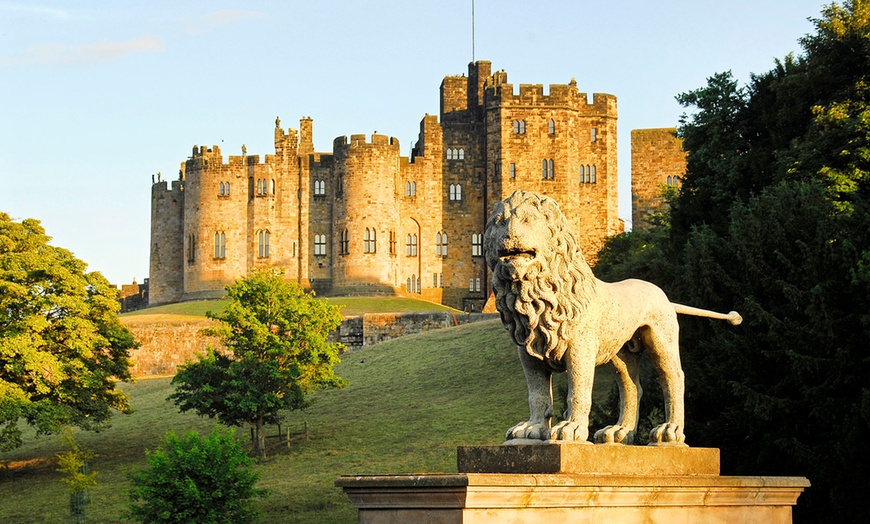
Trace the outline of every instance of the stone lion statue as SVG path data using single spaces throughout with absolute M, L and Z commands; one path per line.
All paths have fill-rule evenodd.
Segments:
M 671 303 L 661 289 L 650 283 L 638 280 L 606 283 L 596 279 L 577 245 L 565 217 L 553 199 L 533 192 L 518 191 L 497 205 L 487 222 L 484 240 L 485 258 L 491 270 L 496 304 L 503 323 L 516 343 L 528 386 L 530 418 L 507 431 L 507 441 L 587 441 L 595 366 L 609 363 L 616 374 L 620 395 L 620 414 L 617 422 L 596 432 L 593 439 L 599 443 L 633 443 L 638 421 L 638 404 L 642 391 L 639 381 L 639 358 L 646 352 L 658 374 L 664 397 L 665 421 L 650 432 L 650 443 L 660 445 L 684 445 L 684 377 L 679 357 L 677 313 L 726 319 L 737 325 L 743 319 L 734 311 L 727 315 Z M 563 421 L 550 428 L 553 412 L 551 373 L 568 372 L 567 407 Z

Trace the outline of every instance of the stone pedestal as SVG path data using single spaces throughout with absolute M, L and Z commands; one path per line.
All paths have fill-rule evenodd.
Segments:
M 592 523 L 653 523 L 684 524 L 736 522 L 786 524 L 791 522 L 791 511 L 800 493 L 810 484 L 804 477 L 724 477 L 719 475 L 719 450 L 685 447 L 595 446 L 572 444 L 547 444 L 526 446 L 460 447 L 458 451 L 459 474 L 387 475 L 343 476 L 336 481 L 359 511 L 359 524 L 372 524 L 413 522 L 417 524 L 478 523 L 491 524 L 553 522 Z

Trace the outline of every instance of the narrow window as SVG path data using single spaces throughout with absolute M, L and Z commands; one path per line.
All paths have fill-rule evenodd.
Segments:
M 442 236 L 440 232 L 436 234 L 436 256 L 440 257 L 442 256 L 441 247 L 442 242 L 441 237 Z
M 548 163 L 549 173 L 549 177 L 551 180 L 554 179 L 554 161 L 553 159 L 549 159 Z
M 225 185 L 225 195 L 230 195 L 230 182 L 226 182 Z
M 441 236 L 441 256 L 446 257 L 447 257 L 448 251 L 448 237 L 447 233 L 443 233 Z
M 549 178 L 548 173 L 548 167 L 547 160 L 545 159 L 543 160 L 542 161 L 542 179 L 547 179 Z
M 396 254 L 396 246 L 397 242 L 396 235 L 395 231 L 390 230 L 389 235 L 389 252 L 392 256 Z
M 672 178 L 673 177 L 669 176 L 667 178 L 667 185 L 670 186 L 672 185 Z
M 370 243 L 371 253 L 376 253 L 377 248 L 376 245 L 376 230 L 372 227 L 371 234 Z
M 195 234 L 189 234 L 188 239 L 188 264 L 193 264 L 195 261 Z
M 469 291 L 472 292 L 474 291 L 474 278 L 470 278 L 469 281 Z
M 410 293 L 412 291 L 411 289 L 412 285 L 412 281 L 411 277 L 409 277 L 406 282 L 406 292 Z
M 475 291 L 478 292 L 480 291 L 481 278 L 475 278 Z
M 222 196 L 225 194 L 224 183 L 222 182 L 220 182 L 219 187 L 219 195 Z M 668 185 L 670 185 L 670 181 L 669 183 Z M 669 179 L 670 180 L 670 176 Z
M 412 256 L 417 256 L 418 241 L 418 238 L 416 234 L 411 235 Z
M 346 228 L 341 235 L 341 253 L 345 255 L 349 254 L 349 232 Z
M 449 148 L 446 151 L 446 159 L 448 160 L 452 160 L 453 158 L 453 149 Z
M 597 128 L 592 128 L 591 131 L 591 142 L 596 142 L 597 140 Z
M 438 275 L 437 273 L 433 273 L 433 288 L 437 288 L 438 286 Z
M 214 259 L 225 259 L 225 232 L 216 232 L 214 239 Z
M 597 183 L 596 171 L 596 167 L 597 166 L 593 165 L 591 167 L 591 183 Z
M 456 192 L 455 185 L 450 183 L 449 188 L 449 200 L 452 201 L 456 200 Z
M 369 253 L 370 251 L 370 231 L 367 227 L 364 232 L 364 253 Z
M 405 196 L 411 196 L 411 187 L 410 182 L 406 182 L 405 185 Z
M 579 179 L 580 183 L 585 183 L 585 167 L 584 165 L 580 165 L 579 170 Z
M 458 151 L 458 159 L 460 160 L 464 160 L 464 149 L 462 148 L 461 147 Z
M 472 256 L 482 256 L 482 234 L 472 234 Z
M 258 257 L 263 259 L 264 255 L 264 230 L 263 232 L 262 230 L 258 232 Z
M 411 250 L 411 236 L 409 233 L 406 238 L 406 256 L 411 256 L 412 251 Z
M 516 121 L 516 119 L 513 123 L 513 130 L 514 134 L 518 134 L 520 133 L 519 126 L 519 121 Z
M 520 130 L 520 134 L 525 134 L 526 130 L 526 124 L 524 120 L 521 120 L 519 126 Z
M 418 278 L 416 278 L 416 291 L 417 293 L 421 293 L 421 280 L 418 276 Z
M 551 135 L 555 133 L 555 123 L 553 119 L 550 119 L 548 125 L 548 133 L 551 134 Z
M 443 277 L 443 273 L 439 273 L 439 286 L 437 287 L 443 288 L 444 286 Z
M 515 179 L 516 177 L 516 164 L 514 163 L 510 163 L 509 166 L 509 175 L 511 179 Z
M 411 183 L 411 196 L 416 196 L 416 183 L 417 182 L 413 181 Z
M 270 190 L 271 188 L 271 194 L 273 194 L 274 195 L 276 191 L 276 183 L 275 179 L 272 179 L 271 181 L 271 185 Z
M 296 249 L 296 241 L 292 242 L 292 257 L 296 257 L 297 256 Z

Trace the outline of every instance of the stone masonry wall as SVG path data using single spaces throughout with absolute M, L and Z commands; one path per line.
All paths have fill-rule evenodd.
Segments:
M 632 211 L 633 228 L 639 229 L 648 225 L 647 218 L 660 209 L 663 203 L 662 192 L 670 179 L 672 185 L 679 185 L 675 181 L 684 175 L 686 168 L 686 155 L 682 147 L 682 140 L 675 136 L 676 128 L 631 130 Z
M 137 322 L 136 317 L 124 317 L 123 321 L 142 345 L 132 352 L 132 373 L 135 377 L 169 375 L 174 375 L 180 365 L 205 352 L 208 345 L 220 348 L 220 344 L 215 338 L 202 335 L 201 330 L 212 325 L 212 320 L 171 320 L 151 322 Z M 406 335 L 494 318 L 498 315 L 466 314 L 453 314 L 449 312 L 433 312 L 429 313 L 384 313 L 345 318 L 337 331 L 329 338 L 341 341 L 350 351 Z

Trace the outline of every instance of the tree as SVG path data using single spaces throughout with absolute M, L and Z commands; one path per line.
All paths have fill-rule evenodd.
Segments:
M 741 312 L 745 322 L 737 328 L 698 319 L 681 318 L 681 346 L 687 384 L 687 441 L 693 445 L 721 447 L 723 473 L 806 475 L 814 486 L 801 496 L 795 512 L 795 522 L 870 522 L 870 508 L 862 499 L 870 484 L 864 472 L 870 467 L 865 438 L 870 430 L 870 365 L 866 342 L 870 336 L 870 87 L 870 0 L 857 0 L 825 6 L 814 33 L 802 39 L 803 56 L 788 56 L 769 72 L 753 76 L 748 86 L 740 88 L 729 74 L 711 76 L 706 87 L 677 97 L 695 112 L 683 117 L 679 131 L 688 153 L 685 183 L 672 203 L 669 224 L 645 235 L 668 240 L 654 243 L 614 241 L 611 256 L 601 258 L 612 274 L 633 270 L 663 286 L 674 301 Z
M 92 451 L 82 448 L 75 440 L 72 428 L 66 428 L 60 437 L 71 448 L 63 453 L 56 454 L 58 461 L 57 471 L 64 473 L 65 477 L 61 479 L 68 487 L 70 494 L 70 519 L 73 524 L 86 523 L 86 511 L 85 506 L 90 503 L 88 491 L 97 485 L 96 472 L 90 471 L 89 462 L 95 455 Z
M 204 438 L 192 431 L 179 438 L 172 432 L 167 433 L 163 443 L 147 457 L 149 468 L 132 472 L 130 476 L 132 487 L 130 494 L 131 504 L 129 518 L 137 522 L 150 523 L 179 523 L 226 524 L 247 523 L 256 521 L 256 511 L 252 504 L 254 499 L 267 496 L 268 492 L 255 487 L 260 474 L 251 470 L 252 461 L 240 446 L 232 433 L 215 428 L 209 436 Z
M 37 220 L 31 219 L 15 222 L 5 213 L 0 213 L 0 451 L 12 449 L 20 445 L 22 440 L 19 422 L 23 421 L 35 427 L 38 434 L 58 433 L 63 426 L 76 426 L 87 430 L 105 427 L 113 409 L 129 412 L 128 398 L 116 386 L 116 380 L 131 380 L 129 351 L 138 346 L 132 335 L 116 316 L 119 309 L 116 290 L 98 272 L 85 272 L 86 264 L 65 249 L 49 245 L 50 240 Z
M 320 387 L 342 387 L 345 381 L 335 375 L 333 368 L 338 363 L 343 344 L 328 341 L 328 335 L 341 324 L 340 309 L 305 292 L 297 283 L 286 281 L 280 271 L 257 271 L 227 288 L 229 304 L 222 313 L 208 313 L 209 317 L 220 322 L 220 326 L 206 330 L 207 334 L 216 335 L 226 348 L 224 352 L 209 347 L 207 353 L 181 368 L 173 380 L 176 390 L 170 397 L 182 411 L 195 410 L 199 415 L 215 418 L 228 425 L 252 424 L 255 436 L 254 447 L 261 456 L 265 456 L 264 425 L 278 423 L 281 410 L 297 410 L 306 406 L 306 395 Z

